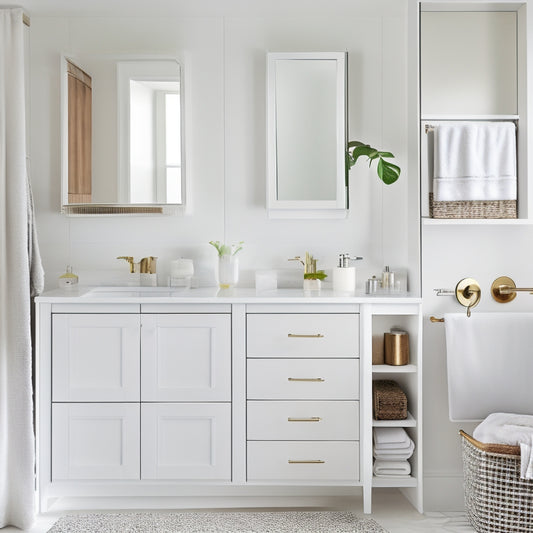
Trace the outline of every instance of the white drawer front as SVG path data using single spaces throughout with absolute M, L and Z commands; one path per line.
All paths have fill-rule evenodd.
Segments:
M 358 357 L 359 351 L 359 315 L 353 314 L 251 314 L 247 315 L 247 357 L 328 357 L 349 358 Z
M 247 439 L 252 440 L 359 440 L 359 402 L 352 401 L 247 401 Z
M 139 404 L 109 403 L 59 403 L 52 406 L 52 480 L 110 480 L 139 479 L 140 441 L 140 421 Z
M 334 399 L 355 400 L 359 399 L 359 359 L 249 359 L 247 363 L 247 379 L 248 399 Z
M 290 441 L 280 442 L 248 441 L 247 446 L 247 475 L 248 481 L 318 481 L 334 481 L 355 482 L 359 481 L 359 442 L 294 442 Z

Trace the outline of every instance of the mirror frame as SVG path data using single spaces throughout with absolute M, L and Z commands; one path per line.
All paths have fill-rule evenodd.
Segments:
M 180 83 L 180 99 L 181 159 L 181 185 L 182 203 L 178 204 L 144 203 L 128 204 L 116 202 L 112 203 L 86 203 L 68 204 L 68 94 L 67 61 L 76 62 L 75 56 L 68 54 L 60 54 L 60 132 L 61 154 L 61 213 L 68 215 L 158 215 L 185 214 L 188 210 L 186 200 L 187 181 L 185 147 L 185 101 L 184 94 L 183 65 L 175 57 L 163 56 L 116 56 L 117 68 L 119 62 L 166 61 L 174 61 L 179 69 Z M 117 181 L 122 180 L 121 171 L 121 154 L 118 156 Z M 117 122 L 117 133 L 119 137 L 117 144 L 119 151 L 123 141 L 120 137 L 120 123 Z M 117 105 L 118 106 L 120 80 L 117 79 Z M 117 107 L 117 120 L 119 122 L 121 110 Z
M 348 193 L 346 182 L 347 171 L 345 157 L 347 137 L 347 52 L 272 52 L 267 54 L 267 208 L 270 218 L 342 218 L 346 217 Z M 277 60 L 328 60 L 336 62 L 336 130 L 337 142 L 335 180 L 336 198 L 332 200 L 278 200 L 278 171 L 276 101 L 276 64 Z

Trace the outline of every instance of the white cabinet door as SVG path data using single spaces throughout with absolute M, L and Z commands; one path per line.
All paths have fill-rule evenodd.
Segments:
M 140 397 L 140 319 L 138 314 L 53 314 L 53 337 L 52 341 L 53 361 L 52 365 L 53 401 L 69 402 L 76 401 L 84 402 L 129 401 L 139 401 Z
M 142 479 L 206 480 L 227 481 L 231 480 L 231 403 L 201 403 L 193 404 L 181 403 L 179 404 L 142 404 L 142 434 L 141 438 L 142 460 Z
M 142 401 L 231 401 L 231 316 L 226 314 L 145 314 L 141 317 L 142 331 L 142 376 L 141 393 Z
M 140 435 L 140 421 L 139 404 L 103 403 L 57 403 L 52 406 L 52 480 L 106 480 L 139 479 Z

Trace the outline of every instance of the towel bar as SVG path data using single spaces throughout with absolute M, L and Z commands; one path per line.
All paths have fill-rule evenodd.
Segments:
M 513 280 L 506 276 L 500 276 L 491 284 L 491 292 L 493 299 L 500 303 L 507 303 L 515 299 L 517 292 L 528 292 L 533 295 L 533 288 L 518 288 Z

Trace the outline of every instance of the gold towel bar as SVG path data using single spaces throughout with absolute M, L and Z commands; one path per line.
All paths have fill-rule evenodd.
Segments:
M 506 303 L 516 299 L 516 292 L 528 292 L 533 295 L 533 288 L 518 288 L 513 280 L 506 276 L 500 276 L 491 284 L 491 292 L 493 299 L 500 303 Z

